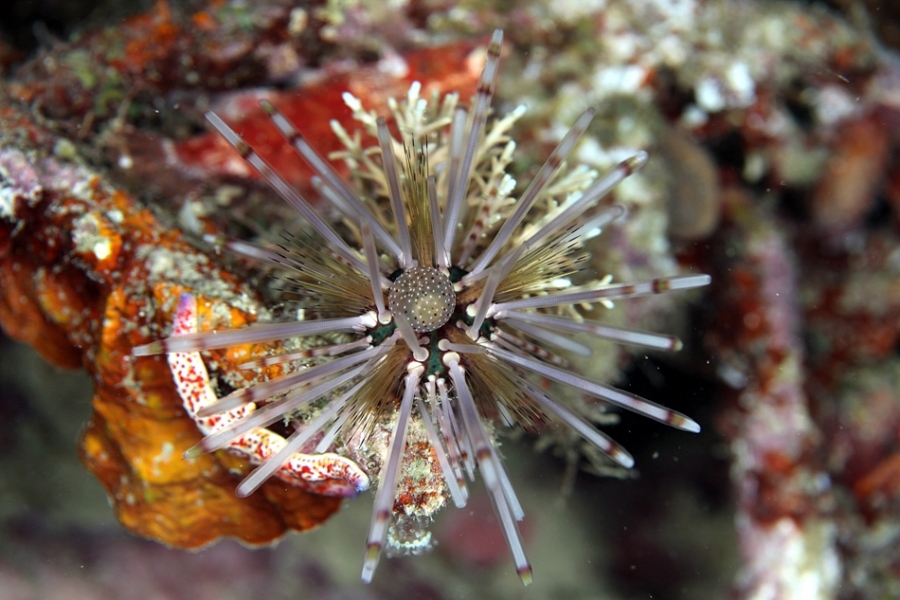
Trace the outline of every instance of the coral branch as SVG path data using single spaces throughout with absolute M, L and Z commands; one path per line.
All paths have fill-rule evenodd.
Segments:
M 717 331 L 711 334 L 723 358 L 745 374 L 747 385 L 737 393 L 736 405 L 727 417 L 731 422 L 726 428 L 733 453 L 732 478 L 737 494 L 737 526 L 743 563 L 736 583 L 741 598 L 766 597 L 781 600 L 832 597 L 841 575 L 836 545 L 836 529 L 824 511 L 828 490 L 823 466 L 815 459 L 822 438 L 811 416 L 806 386 L 805 354 L 800 335 L 800 311 L 795 293 L 797 276 L 784 231 L 776 225 L 775 218 L 751 203 L 746 195 L 734 194 L 728 207 L 738 231 L 730 230 L 730 240 L 744 250 L 720 276 L 730 278 L 720 289 L 721 317 Z

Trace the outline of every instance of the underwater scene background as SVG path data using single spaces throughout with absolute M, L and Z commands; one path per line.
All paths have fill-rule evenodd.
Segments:
M 896 353 L 900 327 L 900 15 L 889 3 L 644 0 L 449 2 L 426 0 L 292 2 L 176 1 L 137 4 L 11 1 L 0 10 L 0 598 L 475 598 L 856 599 L 900 597 L 900 364 Z M 566 316 L 617 328 L 678 336 L 669 352 L 570 335 L 569 350 L 588 346 L 590 357 L 560 355 L 577 374 L 648 400 L 700 427 L 670 428 L 536 376 L 523 389 L 559 399 L 589 427 L 613 438 L 633 456 L 634 468 L 567 427 L 552 409 L 506 415 L 505 371 L 474 393 L 491 447 L 480 459 L 501 460 L 526 518 L 504 530 L 493 515 L 511 492 L 468 480 L 466 508 L 444 507 L 450 496 L 419 412 L 413 414 L 392 515 L 436 508 L 401 532 L 414 541 L 404 548 L 391 531 L 386 558 L 367 585 L 359 580 L 375 494 L 346 499 L 272 479 L 244 498 L 234 490 L 253 467 L 253 455 L 226 450 L 182 458 L 202 437 L 174 362 L 132 353 L 170 334 L 182 293 L 201 299 L 199 323 L 224 330 L 319 311 L 273 264 L 309 253 L 284 240 L 315 233 L 204 119 L 208 110 L 219 116 L 277 173 L 364 256 L 363 232 L 273 126 L 264 102 L 275 105 L 365 198 L 376 217 L 394 226 L 369 159 L 380 157 L 377 136 L 366 134 L 365 110 L 395 120 L 416 81 L 424 100 L 452 94 L 474 114 L 493 31 L 504 30 L 487 131 L 498 135 L 472 179 L 493 201 L 467 207 L 476 261 L 546 159 L 586 110 L 596 111 L 552 193 L 541 197 L 530 227 L 644 150 L 650 159 L 596 204 L 626 212 L 597 235 L 576 227 L 601 221 L 600 209 L 572 225 L 582 256 L 566 284 L 587 288 L 708 274 L 711 284 L 677 293 L 571 304 Z M 350 422 L 373 421 L 366 439 L 347 435 L 331 448 L 378 484 L 404 388 L 395 377 Z M 204 384 L 220 397 L 293 371 L 274 363 L 243 370 L 243 349 L 204 351 Z M 535 581 L 523 588 L 506 546 L 518 534 Z M 539 343 L 552 337 L 526 328 L 516 354 L 555 360 Z M 269 426 L 284 439 L 321 413 L 310 411 Z M 279 342 L 251 349 L 257 359 L 299 350 Z M 351 268 L 330 255 L 321 262 L 347 282 Z M 446 442 L 448 453 L 479 454 L 462 437 Z M 483 403 L 491 392 L 503 396 L 500 409 Z M 434 141 L 432 159 L 451 151 Z M 417 343 L 396 333 L 398 348 Z

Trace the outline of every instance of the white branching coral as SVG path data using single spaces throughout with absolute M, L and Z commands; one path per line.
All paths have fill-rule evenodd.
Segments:
M 466 475 L 481 472 L 523 583 L 532 577 L 517 524 L 524 515 L 496 447 L 495 431 L 504 425 L 533 426 L 550 420 L 568 425 L 621 466 L 632 467 L 633 459 L 622 447 L 591 425 L 579 405 L 552 391 L 558 385 L 687 431 L 700 430 L 692 419 L 637 396 L 567 370 L 566 354 L 589 354 L 591 349 L 571 338 L 575 332 L 659 350 L 677 350 L 682 344 L 671 336 L 616 328 L 583 319 L 576 306 L 698 287 L 710 283 L 707 275 L 686 275 L 633 283 L 599 281 L 573 286 L 571 278 L 585 258 L 583 242 L 624 214 L 622 207 L 600 205 L 599 200 L 648 159 L 644 152 L 629 158 L 601 179 L 583 168 L 568 169 L 564 162 L 588 127 L 595 110 L 589 109 L 579 118 L 521 194 L 514 198 L 515 183 L 507 172 L 516 147 L 507 134 L 523 109 L 493 120 L 488 115 L 499 63 L 502 32 L 495 31 L 471 111 L 453 95 L 423 99 L 416 84 L 403 101 L 390 104 L 397 138 L 384 119 L 366 111 L 353 96 L 344 99 L 377 146 L 365 147 L 360 134 L 333 127 L 347 149 L 336 157 L 347 163 L 352 179 L 347 183 L 276 108 L 264 100 L 263 106 L 286 139 L 318 174 L 313 182 L 322 198 L 343 217 L 333 226 L 215 114 L 207 115 L 212 124 L 289 204 L 303 215 L 321 240 L 302 238 L 278 252 L 253 252 L 289 270 L 292 285 L 307 304 L 306 318 L 295 322 L 255 324 L 243 329 L 178 335 L 136 349 L 135 354 L 183 353 L 327 333 L 342 333 L 348 341 L 317 350 L 317 362 L 309 362 L 310 353 L 284 356 L 303 366 L 289 375 L 236 391 L 197 413 L 202 417 L 253 402 L 263 407 L 205 438 L 198 447 L 206 451 L 217 450 L 252 429 L 276 423 L 300 407 L 325 400 L 325 408 L 289 438 L 281 451 L 264 461 L 236 488 L 239 495 L 250 494 L 295 452 L 325 452 L 336 438 L 348 449 L 380 448 L 378 459 L 366 464 L 377 486 L 362 575 L 369 582 L 384 547 L 414 546 L 419 523 L 444 503 L 444 488 L 457 507 L 467 504 Z M 398 493 L 402 472 L 424 455 L 442 478 L 411 478 Z M 425 507 L 411 486 L 437 486 L 440 500 Z M 232 244 L 233 249 L 247 251 L 248 245 Z

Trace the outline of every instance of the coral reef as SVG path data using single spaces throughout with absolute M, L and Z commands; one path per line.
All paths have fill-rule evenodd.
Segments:
M 622 428 L 646 434 L 647 447 L 629 439 L 643 472 L 637 481 L 598 483 L 578 475 L 572 502 L 598 488 L 613 504 L 605 512 L 586 508 L 580 527 L 615 541 L 615 547 L 577 560 L 578 572 L 613 574 L 619 590 L 570 576 L 596 594 L 721 599 L 728 579 L 737 598 L 877 598 L 897 596 L 900 391 L 896 347 L 900 335 L 897 284 L 900 214 L 897 160 L 900 89 L 899 60 L 866 30 L 819 6 L 796 3 L 623 1 L 583 4 L 525 0 L 450 7 L 450 3 L 400 2 L 392 12 L 369 2 L 330 2 L 302 9 L 289 2 L 211 3 L 201 11 L 163 3 L 115 28 L 92 28 L 74 40 L 45 47 L 22 63 L 22 52 L 0 40 L 0 188 L 1 323 L 8 335 L 28 342 L 55 365 L 87 369 L 96 384 L 95 409 L 82 452 L 108 488 L 122 520 L 145 535 L 163 536 L 173 525 L 186 526 L 185 545 L 208 542 L 209 524 L 222 516 L 253 515 L 271 540 L 306 513 L 317 523 L 337 507 L 337 500 L 271 488 L 264 499 L 234 499 L 232 469 L 247 469 L 223 452 L 203 459 L 204 470 L 177 457 L 200 437 L 182 410 L 162 359 L 129 360 L 130 348 L 163 335 L 182 290 L 236 307 L 216 320 L 233 327 L 265 314 L 253 271 L 203 245 L 188 245 L 177 232 L 254 235 L 271 224 L 291 228 L 291 217 L 202 126 L 201 112 L 213 107 L 304 190 L 312 184 L 274 149 L 278 133 L 267 128 L 254 103 L 264 97 L 308 117 L 310 131 L 323 133 L 330 118 L 348 126 L 351 115 L 338 100 L 346 88 L 378 112 L 414 78 L 437 90 L 474 89 L 473 49 L 498 25 L 507 30 L 498 106 L 529 105 L 516 173 L 528 174 L 585 107 L 599 110 L 576 159 L 603 171 L 640 147 L 650 151 L 651 163 L 617 190 L 633 217 L 591 267 L 625 281 L 675 272 L 681 265 L 712 274 L 714 284 L 694 318 L 668 303 L 618 307 L 608 315 L 614 324 L 660 329 L 667 316 L 678 314 L 690 353 L 674 363 L 610 352 L 590 368 L 595 378 L 610 378 L 629 365 L 627 386 L 693 415 L 723 436 L 690 442 L 663 438 L 626 419 Z M 155 472 L 154 457 L 187 498 L 210 498 L 203 512 L 176 504 Z M 459 561 L 491 597 L 513 596 L 475 564 Z M 604 472 L 573 443 L 555 447 L 574 464 Z M 160 444 L 140 445 L 162 433 L 178 442 L 167 455 Z M 542 488 L 546 473 L 511 466 Z M 217 355 L 215 373 L 226 373 L 231 356 Z M 212 380 L 223 391 L 247 383 Z M 533 543 L 548 529 L 537 517 Z M 162 309 L 141 314 L 151 297 Z M 235 528 L 210 534 L 248 537 Z M 732 564 L 724 559 L 733 545 L 740 549 Z M 726 456 L 731 478 L 718 477 Z
M 275 485 L 260 497 L 236 500 L 228 470 L 241 468 L 231 456 L 222 456 L 225 465 L 209 455 L 185 462 L 180 455 L 200 437 L 192 420 L 184 414 L 166 365 L 155 361 L 132 361 L 131 348 L 168 322 L 179 294 L 188 290 L 203 298 L 227 298 L 233 308 L 218 317 L 231 326 L 252 322 L 261 309 L 252 291 L 187 244 L 177 232 L 165 229 L 127 194 L 87 168 L 60 156 L 61 140 L 9 106 L 0 115 L 4 143 L 0 155 L 2 182 L 0 244 L 2 293 L 0 319 L 7 334 L 28 342 L 50 362 L 68 368 L 85 367 L 95 382 L 94 415 L 79 443 L 82 459 L 106 487 L 121 522 L 132 531 L 181 547 L 199 547 L 225 534 L 259 545 L 281 536 L 286 528 L 305 529 L 318 525 L 337 509 L 341 501 Z

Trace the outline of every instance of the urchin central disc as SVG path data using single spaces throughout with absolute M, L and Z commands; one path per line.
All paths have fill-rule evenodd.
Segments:
M 419 266 L 407 269 L 394 283 L 388 295 L 389 308 L 394 315 L 404 317 L 418 334 L 436 330 L 445 324 L 453 313 L 456 302 L 456 295 L 452 284 L 447 276 L 436 268 Z

